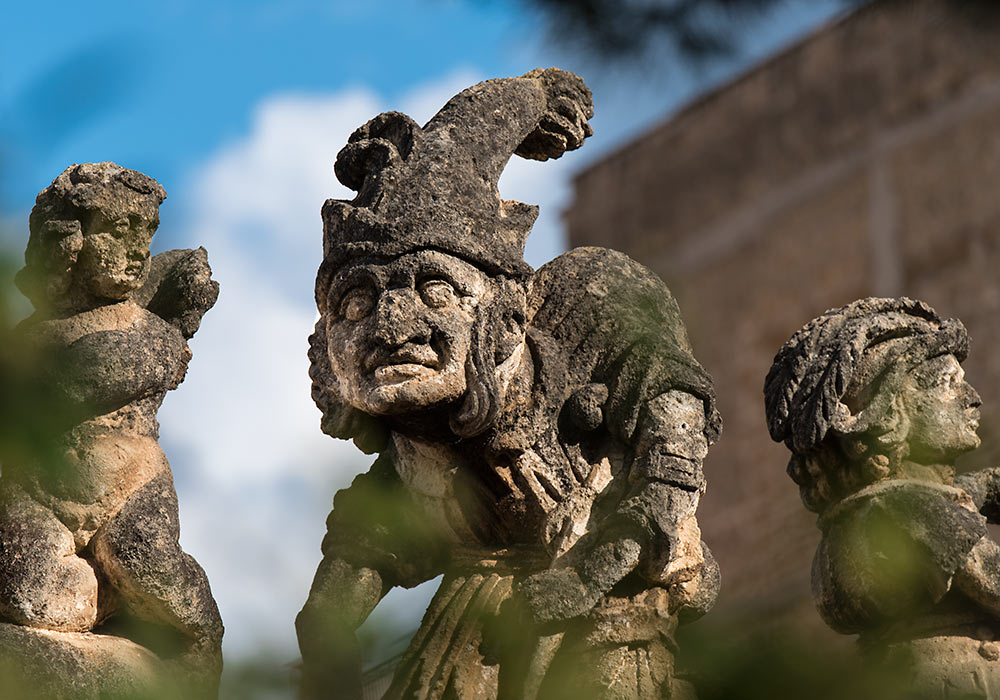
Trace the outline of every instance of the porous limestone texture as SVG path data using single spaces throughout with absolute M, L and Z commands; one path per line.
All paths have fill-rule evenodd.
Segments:
M 0 622 L 0 697 L 15 699 L 22 698 L 71 698 L 83 700 L 129 700 L 145 698 L 152 700 L 179 700 L 183 697 L 180 688 L 170 682 L 170 674 L 163 662 L 147 649 L 125 638 L 89 633 L 60 632 Z
M 37 429 L 50 436 L 41 447 L 0 455 L 0 623 L 0 662 L 19 669 L 39 697 L 131 697 L 150 684 L 175 688 L 186 697 L 216 697 L 221 666 L 222 623 L 202 568 L 180 548 L 177 500 L 167 459 L 159 446 L 156 413 L 166 393 L 181 384 L 191 355 L 187 343 L 218 296 L 204 249 L 171 251 L 150 258 L 149 246 L 165 194 L 158 182 L 109 162 L 71 166 L 39 194 L 30 218 L 30 237 L 17 284 L 37 309 L 13 331 L 14 352 L 33 356 L 41 372 L 27 384 L 56 407 Z
M 959 320 L 941 318 L 926 304 L 906 298 L 868 298 L 825 313 L 794 334 L 777 355 L 765 384 L 766 409 L 771 438 L 785 442 L 792 453 L 787 472 L 799 486 L 806 507 L 817 513 L 822 538 L 813 563 L 813 594 L 822 617 L 835 631 L 859 635 L 860 648 L 871 661 L 908 672 L 908 697 L 942 700 L 946 698 L 1000 698 L 1000 649 L 994 641 L 1000 631 L 1000 548 L 987 532 L 987 524 L 1000 518 L 1000 469 L 989 469 L 955 476 L 954 460 L 978 446 L 979 395 L 965 380 L 961 364 L 968 352 L 968 334 Z
M 496 184 L 511 154 L 544 161 L 579 147 L 591 133 L 592 96 L 580 78 L 556 68 L 478 84 L 454 96 L 423 128 L 397 111 L 381 114 L 354 132 L 335 162 L 339 180 L 359 193 L 352 201 L 328 200 L 323 208 L 324 255 L 315 286 L 320 319 L 310 340 L 311 377 L 324 431 L 379 455 L 370 470 L 336 495 L 312 591 L 296 622 L 303 659 L 303 695 L 310 698 L 358 697 L 359 654 L 354 632 L 392 586 L 411 587 L 443 574 L 444 579 L 398 668 L 385 698 L 688 698 L 692 688 L 674 672 L 675 628 L 709 610 L 718 592 L 718 568 L 700 536 L 695 512 L 705 485 L 701 463 L 721 427 L 711 379 L 694 358 L 677 305 L 662 281 L 623 254 L 600 248 L 576 249 L 534 271 L 523 259 L 524 245 L 538 208 L 500 198 Z

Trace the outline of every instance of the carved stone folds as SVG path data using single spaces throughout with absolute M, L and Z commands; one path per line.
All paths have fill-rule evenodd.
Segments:
M 336 174 L 358 194 L 352 201 L 328 200 L 323 208 L 324 258 L 317 275 L 316 300 L 321 316 L 310 342 L 311 376 L 324 431 L 379 455 L 370 470 L 336 495 L 313 588 L 297 622 L 307 697 L 358 697 L 358 652 L 354 631 L 392 586 L 411 587 L 443 573 L 443 581 L 392 681 L 386 698 L 687 697 L 690 687 L 675 677 L 673 636 L 677 624 L 710 609 L 718 590 L 718 568 L 700 537 L 695 513 L 704 485 L 701 463 L 720 426 L 711 379 L 693 357 L 677 304 L 660 279 L 622 254 L 599 248 L 576 249 L 534 271 L 522 256 L 538 208 L 500 198 L 496 183 L 511 154 L 544 161 L 579 147 L 591 133 L 592 97 L 581 79 L 553 68 L 476 85 L 456 95 L 423 128 L 399 112 L 382 113 L 354 132 L 336 160 Z

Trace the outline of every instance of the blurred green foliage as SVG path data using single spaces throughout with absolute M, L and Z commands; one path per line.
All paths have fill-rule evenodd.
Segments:
M 713 61 L 738 54 L 753 30 L 767 22 L 780 21 L 780 14 L 794 5 L 809 5 L 813 0 L 521 0 L 522 4 L 539 15 L 552 40 L 595 60 L 595 67 L 618 65 L 628 68 L 641 59 L 662 60 L 664 47 L 668 56 L 680 59 L 688 68 L 700 68 Z M 1000 4 L 995 0 L 941 0 L 941 7 L 992 32 L 1000 20 Z M 845 11 L 867 5 L 914 4 L 913 0 L 839 0 Z M 648 68 L 660 73 L 664 65 L 653 62 Z
M 525 5 L 539 12 L 548 25 L 550 36 L 556 41 L 602 60 L 625 62 L 647 56 L 656 49 L 665 47 L 692 66 L 699 66 L 711 60 L 726 57 L 738 52 L 745 37 L 755 25 L 767 21 L 790 4 L 789 0 L 522 0 Z M 864 4 L 870 0 L 841 0 L 845 8 Z
M 58 369 L 58 359 L 24 338 L 18 331 L 16 322 L 31 309 L 13 284 L 14 273 L 21 263 L 8 253 L 0 253 L 0 464 L 34 464 L 41 469 L 55 472 L 49 475 L 58 479 L 58 472 L 67 466 L 60 437 L 78 417 L 77 409 L 69 405 L 59 393 L 52 376 Z
M 696 687 L 699 700 L 865 700 L 891 700 L 908 698 L 906 668 L 867 663 L 854 644 L 830 631 L 827 635 L 809 634 L 801 627 L 784 626 L 776 627 L 766 620 L 743 617 L 744 624 L 737 626 L 717 620 L 704 620 L 682 631 L 679 665 Z

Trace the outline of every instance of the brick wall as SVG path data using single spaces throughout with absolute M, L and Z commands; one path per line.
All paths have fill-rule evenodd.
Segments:
M 787 613 L 807 626 L 822 624 L 808 610 L 810 563 L 819 535 L 785 470 L 788 451 L 768 439 L 761 388 L 775 351 L 797 328 L 824 310 L 867 295 L 907 295 L 926 300 L 943 315 L 961 317 L 974 340 L 966 374 L 983 396 L 982 450 L 971 457 L 975 465 L 995 464 L 1000 453 L 1000 45 L 1000 29 L 953 13 L 945 1 L 880 2 L 822 30 L 725 87 L 697 101 L 654 130 L 576 177 L 574 202 L 566 215 L 571 246 L 600 245 L 619 249 L 655 270 L 675 292 L 689 327 L 696 354 L 715 379 L 726 428 L 705 463 L 709 486 L 699 516 L 704 536 L 719 560 L 724 578 L 719 611 Z

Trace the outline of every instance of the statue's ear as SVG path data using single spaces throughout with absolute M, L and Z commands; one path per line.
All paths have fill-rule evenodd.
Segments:
M 522 285 L 513 280 L 507 279 L 497 289 L 497 305 L 502 311 L 497 323 L 494 353 L 494 363 L 498 366 L 508 359 L 524 340 L 527 325 L 526 292 Z
M 38 235 L 30 240 L 26 254 L 27 265 L 15 275 L 15 284 L 31 301 L 38 308 L 40 304 L 47 304 L 65 295 L 72 281 L 73 269 L 83 245 L 82 227 L 80 221 L 73 219 L 66 220 L 53 219 L 44 222 L 38 230 Z
M 898 445 L 905 442 L 909 435 L 911 424 L 901 393 L 897 393 L 892 399 L 884 413 L 883 426 L 886 430 L 877 437 L 879 443 L 888 447 Z
M 346 186 L 356 191 L 361 191 L 367 181 L 392 165 L 405 160 L 409 157 L 420 129 L 419 125 L 406 115 L 399 112 L 386 112 L 375 117 L 354 132 L 349 139 L 348 144 L 339 152 L 334 168 L 337 178 Z
M 48 251 L 49 260 L 46 264 L 48 268 L 54 270 L 62 270 L 75 264 L 83 245 L 83 239 L 82 226 L 80 220 L 51 220 L 46 222 L 41 229 L 41 240 L 43 248 Z

